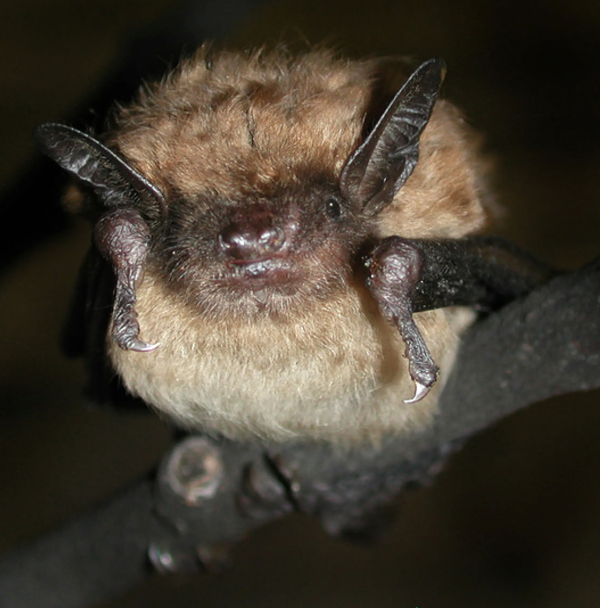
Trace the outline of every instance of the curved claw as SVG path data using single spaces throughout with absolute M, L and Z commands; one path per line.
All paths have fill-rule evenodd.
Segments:
M 427 386 L 415 381 L 415 392 L 412 398 L 403 400 L 404 403 L 408 404 L 412 404 L 417 402 L 421 400 L 428 394 L 431 389 L 431 386 Z
M 130 337 L 130 338 L 123 340 L 116 339 L 118 344 L 123 350 L 132 350 L 138 352 L 150 352 L 155 350 L 161 343 L 151 344 L 147 343 L 137 337 Z
M 155 350 L 155 349 L 159 347 L 160 343 L 149 344 L 141 340 L 137 339 L 135 345 L 130 347 L 130 349 L 140 352 L 151 352 Z

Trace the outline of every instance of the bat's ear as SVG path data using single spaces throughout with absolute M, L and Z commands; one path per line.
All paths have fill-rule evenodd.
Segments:
M 445 75 L 445 63 L 440 59 L 431 59 L 420 65 L 409 78 L 394 97 L 373 129 L 346 162 L 341 175 L 341 187 L 344 194 L 359 204 L 367 215 L 375 215 L 391 202 L 394 196 L 411 174 L 418 160 L 419 152 L 419 138 L 429 120 Z
M 141 213 L 155 217 L 166 213 L 166 205 L 164 196 L 160 190 L 115 153 L 91 136 L 71 127 L 59 124 L 49 123 L 40 126 L 34 131 L 34 136 L 40 150 L 47 155 L 63 168 L 86 184 L 92 187 L 106 209 L 139 205 Z

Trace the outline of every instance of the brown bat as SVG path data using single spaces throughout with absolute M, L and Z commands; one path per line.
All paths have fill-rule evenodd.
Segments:
M 94 245 L 111 265 L 115 278 L 114 305 L 104 345 L 112 366 L 130 392 L 184 426 L 239 439 L 254 437 L 274 441 L 311 437 L 347 445 L 418 430 L 431 422 L 440 391 L 452 367 L 462 331 L 475 319 L 474 309 L 490 310 L 523 293 L 548 276 L 548 270 L 511 246 L 491 239 L 464 238 L 485 226 L 485 192 L 476 140 L 453 105 L 437 99 L 446 67 L 437 58 L 423 63 L 407 78 L 393 60 L 348 61 L 321 50 L 295 58 L 282 51 L 239 54 L 201 50 L 164 80 L 143 88 L 136 103 L 116 110 L 112 126 L 100 139 L 63 125 L 43 124 L 35 133 L 41 149 L 77 178 L 87 196 L 84 209 L 94 223 Z

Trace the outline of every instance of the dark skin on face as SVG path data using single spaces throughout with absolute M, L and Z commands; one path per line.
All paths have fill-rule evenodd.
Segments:
M 146 263 L 160 264 L 167 282 L 203 311 L 231 314 L 276 313 L 279 306 L 288 306 L 292 297 L 300 308 L 304 298 L 321 298 L 350 280 L 362 278 L 384 317 L 394 324 L 404 342 L 415 391 L 408 404 L 423 399 L 436 381 L 439 371 L 413 319 L 414 312 L 454 305 L 470 305 L 483 311 L 493 309 L 525 293 L 551 276 L 552 271 L 515 247 L 496 239 L 473 237 L 452 241 L 415 241 L 393 236 L 377 242 L 369 231 L 370 223 L 387 207 L 413 171 L 419 156 L 419 138 L 430 118 L 446 70 L 443 61 L 433 59 L 419 66 L 389 103 L 378 121 L 344 164 L 338 184 L 326 178 L 311 178 L 301 187 L 285 187 L 268 198 L 247 196 L 244 200 L 220 205 L 222 212 L 195 216 L 197 206 L 173 199 L 167 206 L 166 195 L 114 152 L 89 135 L 64 125 L 50 124 L 39 126 L 35 137 L 42 150 L 96 193 L 102 211 L 94 232 L 95 245 L 111 265 L 116 277 L 112 335 L 120 348 L 146 352 L 159 346 L 141 341 L 136 312 L 136 289 Z
M 170 285 L 203 315 L 219 310 L 223 314 L 241 314 L 254 309 L 262 314 L 277 314 L 278 306 L 293 305 L 291 298 L 323 298 L 349 280 L 352 269 L 351 261 L 368 231 L 369 223 L 349 200 L 344 198 L 330 179 L 313 177 L 299 186 L 276 186 L 274 191 L 260 197 L 242 193 L 236 202 L 221 201 L 216 205 L 199 204 L 180 199 L 170 206 L 168 219 L 165 223 L 163 236 L 154 240 L 152 254 L 166 273 Z M 231 309 L 224 311 L 225 301 Z

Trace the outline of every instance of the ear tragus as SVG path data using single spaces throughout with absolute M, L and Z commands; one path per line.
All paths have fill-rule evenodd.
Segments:
M 38 127 L 34 132 L 34 136 L 40 150 L 56 162 L 64 169 L 88 185 L 92 187 L 100 199 L 104 207 L 111 208 L 135 205 L 135 201 L 139 200 L 142 205 L 141 212 L 153 216 L 166 214 L 165 200 L 161 191 L 141 174 L 111 150 L 91 136 L 69 126 L 53 123 L 47 123 Z
M 417 163 L 419 154 L 419 138 L 429 120 L 445 75 L 445 62 L 440 59 L 431 59 L 421 64 L 412 74 L 394 97 L 375 126 L 362 143 L 349 158 L 341 173 L 341 187 L 344 194 L 359 204 L 367 215 L 375 215 L 391 202 L 394 196 L 410 176 Z

